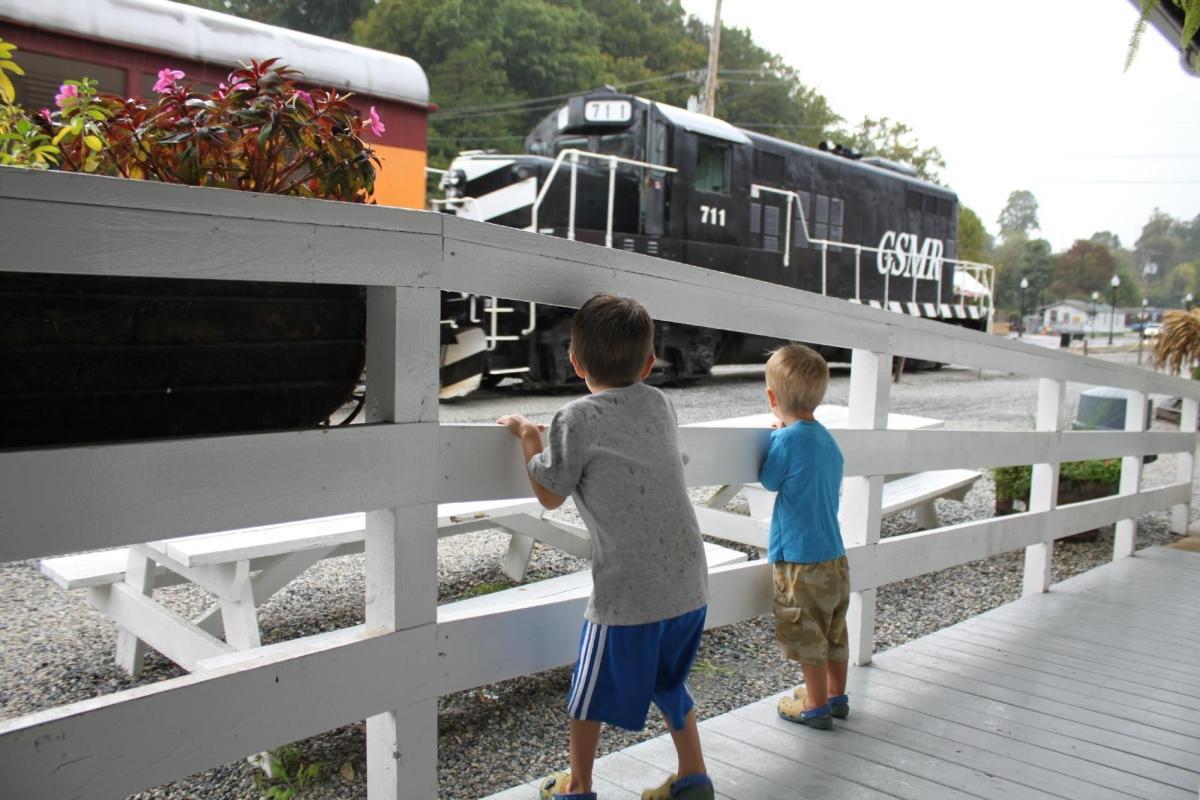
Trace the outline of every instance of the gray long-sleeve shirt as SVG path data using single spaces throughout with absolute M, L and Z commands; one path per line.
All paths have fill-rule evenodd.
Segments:
M 640 382 L 575 399 L 557 412 L 548 431 L 546 448 L 527 465 L 534 479 L 555 494 L 573 497 L 593 541 L 593 590 L 585 616 L 596 624 L 627 625 L 655 622 L 695 610 L 707 603 L 707 564 L 697 520 L 686 489 L 675 411 L 663 393 Z

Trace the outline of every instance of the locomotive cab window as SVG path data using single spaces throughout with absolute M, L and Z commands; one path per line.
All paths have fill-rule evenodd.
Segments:
M 587 137 L 564 137 L 556 140 L 554 146 L 556 155 L 567 149 L 573 149 L 587 151 L 589 142 Z
M 613 155 L 624 158 L 632 158 L 636 157 L 634 140 L 632 134 L 624 133 L 606 135 L 599 137 L 598 152 L 605 155 Z
M 703 138 L 697 137 L 696 166 L 694 177 L 694 186 L 697 190 L 709 192 L 729 193 L 730 181 L 731 149 L 728 145 Z

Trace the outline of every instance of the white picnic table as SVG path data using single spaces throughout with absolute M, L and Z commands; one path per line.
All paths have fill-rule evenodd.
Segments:
M 695 508 L 703 533 L 766 550 L 771 518 L 776 493 L 766 489 L 759 483 L 723 485 L 703 506 Z M 948 469 L 885 477 L 882 511 L 884 518 L 914 508 L 919 528 L 929 529 L 939 527 L 934 500 L 941 498 L 961 500 L 980 476 L 975 470 Z M 708 427 L 764 429 L 773 427 L 776 419 L 770 412 L 689 424 L 685 427 Z M 889 413 L 886 426 L 892 430 L 924 430 L 944 427 L 944 420 L 916 415 Z M 817 420 L 829 430 L 848 429 L 848 407 L 824 403 L 813 412 Z M 749 516 L 724 511 L 725 505 L 740 493 L 746 497 L 749 508 Z
M 132 546 L 44 559 L 40 570 L 63 589 L 86 589 L 90 603 L 118 624 L 116 663 L 134 676 L 141 671 L 147 645 L 190 672 L 223 663 L 234 654 L 261 648 L 258 607 L 321 559 L 363 552 L 365 537 L 365 513 L 350 514 L 149 542 Z M 543 517 L 543 508 L 534 498 L 453 503 L 438 505 L 438 538 L 497 528 L 511 535 L 501 570 L 517 584 L 523 580 L 535 542 L 545 543 L 581 558 L 591 558 L 592 543 L 585 527 Z M 455 608 L 532 602 L 549 591 L 590 592 L 590 571 L 509 589 L 454 604 L 444 612 L 453 614 Z M 154 589 L 190 582 L 215 596 L 215 602 L 197 618 L 187 619 L 155 599 Z M 710 567 L 746 559 L 746 554 L 709 543 L 705 548 Z

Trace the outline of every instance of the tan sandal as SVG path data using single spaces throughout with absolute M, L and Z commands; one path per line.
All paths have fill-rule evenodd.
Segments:
M 833 728 L 831 709 L 828 704 L 817 708 L 807 709 L 807 691 L 802 687 L 798 687 L 793 693 L 793 697 L 782 697 L 778 702 L 777 710 L 780 717 L 789 721 L 815 728 L 821 730 L 829 730 Z

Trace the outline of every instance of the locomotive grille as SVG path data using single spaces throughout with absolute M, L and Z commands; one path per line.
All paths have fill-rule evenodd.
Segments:
M 772 251 L 779 251 L 780 209 L 778 206 L 768 205 L 764 209 L 765 213 L 763 223 L 763 248 Z

